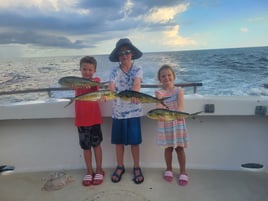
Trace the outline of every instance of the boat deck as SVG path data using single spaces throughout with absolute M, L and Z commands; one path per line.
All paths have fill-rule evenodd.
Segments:
M 113 169 L 105 169 L 106 174 L 104 183 L 98 186 L 85 187 L 81 185 L 81 180 L 84 176 L 85 170 L 68 170 L 65 172 L 75 180 L 58 191 L 47 191 L 41 190 L 44 184 L 43 178 L 52 172 L 40 172 L 14 173 L 6 175 L 0 175 L 0 200 L 5 201 L 119 201 L 123 200 L 134 201 L 224 201 L 268 201 L 268 194 L 267 190 L 268 182 L 268 173 L 260 171 L 250 171 L 246 170 L 236 171 L 210 170 L 188 170 L 189 178 L 189 184 L 185 187 L 178 186 L 175 179 L 172 183 L 168 183 L 162 179 L 162 173 L 163 169 L 153 168 L 155 169 L 143 168 L 145 179 L 144 183 L 137 185 L 132 182 L 132 171 L 128 168 L 122 178 L 121 182 L 116 184 L 111 182 L 110 177 Z

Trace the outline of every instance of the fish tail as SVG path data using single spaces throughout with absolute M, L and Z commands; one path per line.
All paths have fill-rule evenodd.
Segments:
M 197 115 L 203 112 L 204 111 L 201 111 L 193 113 L 190 115 Z
M 196 116 L 204 111 L 200 111 L 198 112 L 197 112 L 190 114 L 190 116 L 192 119 L 196 119 Z
M 106 82 L 101 82 L 100 85 L 100 87 L 108 87 L 108 84 L 111 82 L 109 81 L 104 81 Z
M 68 104 L 65 105 L 64 108 L 68 107 L 68 106 L 74 102 L 75 98 L 70 98 L 70 102 L 69 100 Z
M 171 97 L 169 96 L 170 97 L 166 97 L 159 99 L 161 104 L 167 109 L 169 109 L 168 106 L 164 103 L 164 99 L 165 100 L 169 98 Z
M 164 102 L 164 100 L 161 100 L 160 102 L 166 109 L 170 109 L 168 107 Z

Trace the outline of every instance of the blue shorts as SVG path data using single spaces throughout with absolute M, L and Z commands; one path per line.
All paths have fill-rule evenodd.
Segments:
M 138 118 L 120 119 L 113 119 L 112 122 L 112 132 L 111 143 L 114 144 L 134 145 L 136 145 L 141 144 L 142 140 L 141 134 L 140 117 L 136 117 Z

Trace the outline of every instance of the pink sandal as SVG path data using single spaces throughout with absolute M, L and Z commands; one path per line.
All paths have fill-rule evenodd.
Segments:
M 173 180 L 173 172 L 168 170 L 166 170 L 163 175 L 164 180 L 168 182 L 172 182 Z
M 187 174 L 180 174 L 178 180 L 178 185 L 183 186 L 185 186 L 189 183 L 188 182 L 189 179 Z

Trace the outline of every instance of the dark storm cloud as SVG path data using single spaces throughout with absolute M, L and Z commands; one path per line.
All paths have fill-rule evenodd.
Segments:
M 18 44 L 30 44 L 40 46 L 55 47 L 70 48 L 74 49 L 81 48 L 90 47 L 90 45 L 85 43 L 85 41 L 81 41 L 77 40 L 73 42 L 71 42 L 68 38 L 61 36 L 56 36 L 39 33 L 33 32 L 23 32 L 13 33 L 7 32 L 5 33 L 0 33 L 0 44 L 11 44 L 9 43 Z

